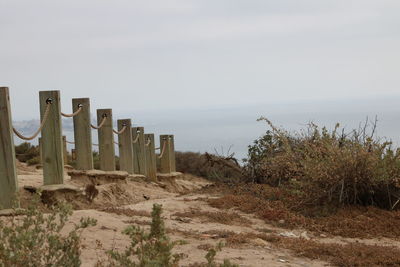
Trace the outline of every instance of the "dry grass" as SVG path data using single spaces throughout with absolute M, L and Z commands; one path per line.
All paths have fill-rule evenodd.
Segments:
M 296 228 L 300 227 L 314 232 L 353 238 L 363 238 L 384 237 L 396 239 L 400 238 L 400 228 L 395 226 L 400 222 L 400 211 L 388 211 L 373 207 L 349 206 L 340 208 L 334 213 L 328 212 L 327 215 L 316 217 L 307 216 L 296 210 L 291 201 L 284 201 L 286 192 L 279 192 L 277 188 L 272 188 L 267 185 L 246 185 L 244 190 L 241 185 L 234 188 L 225 188 L 229 193 L 219 198 L 208 200 L 209 205 L 216 208 L 223 209 L 227 209 L 236 208 L 243 212 L 256 215 L 267 222 L 281 227 L 292 228 Z
M 137 210 L 122 208 L 111 207 L 103 209 L 101 211 L 109 213 L 111 213 L 119 215 L 124 215 L 130 217 L 136 216 L 141 217 L 151 217 L 151 213 L 147 211 L 143 210 Z
M 336 266 L 350 267 L 357 266 L 400 266 L 400 249 L 393 247 L 369 245 L 357 243 L 352 243 L 343 245 L 330 243 L 326 244 L 319 243 L 315 241 L 292 238 L 282 238 L 276 237 L 274 243 L 279 247 L 289 249 L 295 252 L 296 255 L 313 259 L 317 259 L 327 261 Z
M 240 225 L 249 224 L 252 222 L 236 213 L 232 212 L 224 212 L 220 211 L 216 212 L 203 211 L 196 209 L 191 209 L 190 211 L 182 212 L 178 212 L 172 215 L 174 216 L 188 218 L 200 218 L 206 220 L 207 222 L 211 222 L 223 224 L 228 225 Z

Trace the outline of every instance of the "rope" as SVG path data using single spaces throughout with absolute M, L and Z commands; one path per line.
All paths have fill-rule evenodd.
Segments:
M 165 151 L 167 141 L 164 141 L 163 147 L 161 152 L 159 156 L 158 157 L 160 160 L 163 156 Z
M 74 117 L 80 113 L 82 111 L 83 107 L 81 104 L 78 106 L 78 110 L 75 112 L 71 114 L 68 114 L 61 112 L 61 114 L 63 117 L 67 117 L 69 118 Z
M 114 141 L 115 146 L 116 145 L 119 145 L 119 143 Z
M 67 140 L 66 141 L 67 144 L 71 144 L 74 145 L 75 143 L 76 142 L 72 142 Z
M 93 129 L 97 129 L 97 130 L 102 128 L 104 125 L 107 119 L 107 118 L 108 117 L 104 116 L 100 124 L 101 125 L 96 126 L 95 127 L 92 123 L 91 126 Z
M 138 142 L 140 135 L 138 134 L 135 139 L 132 143 L 134 144 Z
M 99 144 L 92 143 L 93 146 L 99 146 Z
M 158 148 L 155 148 L 155 150 L 160 150 L 160 147 L 156 147 Z
M 113 132 L 118 135 L 122 134 L 123 133 L 124 133 L 127 128 L 126 124 L 124 127 L 123 125 L 123 128 L 119 131 L 117 131 L 113 129 Z
M 39 134 L 43 128 L 47 120 L 49 113 L 51 105 L 51 104 L 50 100 L 47 104 L 46 109 L 44 114 L 43 119 L 38 130 L 31 136 L 30 137 L 26 137 L 24 136 L 13 127 L 13 132 L 20 138 L 24 140 L 30 141 L 31 140 L 35 139 Z
M 145 145 L 145 146 L 149 146 L 151 143 L 151 139 L 149 138 L 146 144 Z

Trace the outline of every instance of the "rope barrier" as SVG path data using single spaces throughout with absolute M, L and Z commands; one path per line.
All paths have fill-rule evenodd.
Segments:
M 135 139 L 132 143 L 134 144 L 138 142 L 140 135 L 138 134 Z
M 114 141 L 115 146 L 116 145 L 119 145 L 119 143 Z
M 24 136 L 13 127 L 13 132 L 20 138 L 24 140 L 29 141 L 35 139 L 39 134 L 43 128 L 47 120 L 49 113 L 52 101 L 46 101 L 47 103 L 46 109 L 44 114 L 43 119 L 38 130 L 31 136 L 30 137 L 26 137 Z
M 95 127 L 92 123 L 91 126 L 93 129 L 97 129 L 97 130 L 102 128 L 104 125 L 107 119 L 107 116 L 103 116 L 103 118 L 100 124 L 101 125 L 96 126 Z
M 160 150 L 160 147 L 156 147 L 158 148 L 155 148 L 155 150 Z
M 65 117 L 71 118 L 76 116 L 77 115 L 82 111 L 83 107 L 80 103 L 78 106 L 78 110 L 75 112 L 71 114 L 68 114 L 61 112 L 61 114 L 64 118 Z
M 92 143 L 93 146 L 99 146 L 99 144 Z
M 122 134 L 123 133 L 124 133 L 127 128 L 127 127 L 125 124 L 122 129 L 119 131 L 117 131 L 113 129 L 113 132 L 118 135 Z
M 72 142 L 67 140 L 66 141 L 67 144 L 71 144 L 74 145 L 75 143 L 76 142 Z
M 161 152 L 159 156 L 158 157 L 160 160 L 163 156 L 165 151 L 166 145 L 166 143 L 168 142 L 164 141 L 163 147 Z

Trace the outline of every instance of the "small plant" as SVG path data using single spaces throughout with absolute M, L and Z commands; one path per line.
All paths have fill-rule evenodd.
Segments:
M 0 220 L 0 267 L 11 266 L 64 266 L 73 267 L 81 265 L 80 254 L 81 245 L 80 240 L 82 230 L 90 226 L 94 226 L 97 222 L 93 219 L 87 218 L 81 218 L 80 223 L 76 225 L 68 234 L 60 234 L 72 212 L 71 206 L 61 203 L 51 208 L 50 214 L 45 214 L 36 207 L 40 200 L 36 199 L 32 205 L 18 216 L 13 216 L 7 221 Z
M 199 263 L 191 264 L 190 267 L 238 267 L 240 266 L 236 264 L 232 264 L 228 259 L 224 259 L 223 263 L 220 264 L 216 263 L 215 258 L 218 252 L 220 252 L 224 246 L 225 245 L 221 242 L 220 242 L 214 247 L 209 248 L 207 253 L 205 257 L 207 261 L 207 263 Z
M 130 246 L 124 251 L 122 253 L 114 250 L 108 252 L 110 257 L 110 263 L 106 266 L 146 267 L 177 267 L 180 259 L 179 254 L 172 254 L 172 248 L 180 242 L 172 242 L 166 235 L 164 223 L 163 219 L 161 218 L 162 206 L 154 203 L 152 214 L 152 220 L 150 232 L 146 232 L 140 227 L 132 225 L 125 229 L 123 233 L 129 236 L 131 240 Z M 98 266 L 102 266 L 100 263 Z

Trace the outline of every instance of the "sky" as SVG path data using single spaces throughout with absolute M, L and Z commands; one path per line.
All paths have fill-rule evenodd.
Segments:
M 190 117 L 192 112 L 206 114 L 210 110 L 214 110 L 210 117 L 221 117 L 221 121 L 229 120 L 229 112 L 218 113 L 218 109 L 248 112 L 252 107 L 273 106 L 285 113 L 303 113 L 312 115 L 299 118 L 299 124 L 319 116 L 326 108 L 323 103 L 330 103 L 333 111 L 341 111 L 344 102 L 349 113 L 360 111 L 351 102 L 367 102 L 380 101 L 379 107 L 386 109 L 388 100 L 400 99 L 400 15 L 400 1 L 396 0 L 166 0 L 143 1 L 132 0 L 67 0 L 0 0 L 0 85 L 10 87 L 13 119 L 18 120 L 38 118 L 38 90 L 61 90 L 63 111 L 71 111 L 71 97 L 90 97 L 93 113 L 98 108 L 112 108 L 116 116 L 131 116 L 136 120 L 136 114 L 167 114 Z M 376 112 L 367 105 L 362 116 Z

